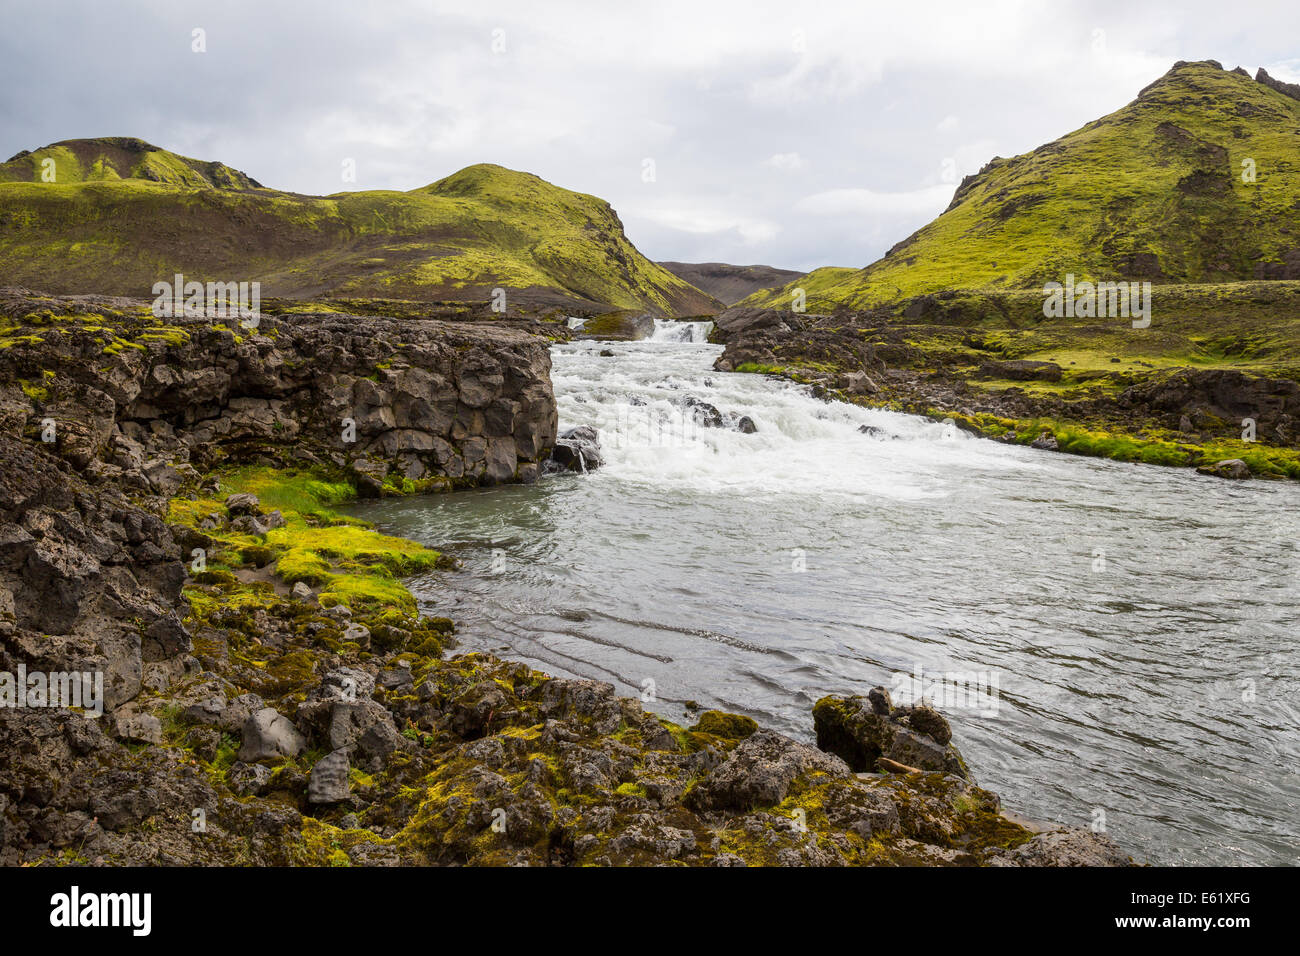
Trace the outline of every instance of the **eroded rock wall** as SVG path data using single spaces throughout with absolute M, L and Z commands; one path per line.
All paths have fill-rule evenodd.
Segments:
M 548 343 L 521 331 L 462 323 L 335 314 L 261 318 L 256 329 L 244 329 L 237 320 L 155 319 L 135 301 L 97 297 L 44 297 L 0 289 L 0 313 L 8 317 L 0 363 L 0 430 L 35 435 L 42 423 L 53 419 L 56 450 L 80 467 L 165 493 L 174 479 L 165 466 L 191 465 L 202 471 L 224 461 L 330 462 L 352 472 L 362 494 L 380 494 L 386 484 L 408 490 L 534 481 L 557 433 Z

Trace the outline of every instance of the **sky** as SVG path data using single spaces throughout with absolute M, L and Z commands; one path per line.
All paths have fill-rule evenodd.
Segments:
M 156 0 L 34 3 L 0 0 L 0 159 L 64 139 L 131 135 L 190 157 L 221 161 L 274 188 L 317 195 L 356 189 L 413 189 L 477 162 L 499 163 L 611 201 L 634 244 L 652 259 L 767 264 L 804 271 L 823 265 L 864 266 L 945 209 L 959 180 L 994 157 L 1024 153 L 1123 106 L 1178 60 L 1212 59 L 1300 82 L 1300 4 L 1235 2 L 850 2 L 622 0 L 495 2 Z

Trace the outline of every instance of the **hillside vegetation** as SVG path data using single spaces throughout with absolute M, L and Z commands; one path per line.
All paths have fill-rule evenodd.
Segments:
M 179 272 L 200 280 L 261 281 L 264 297 L 370 297 L 432 301 L 484 301 L 502 287 L 509 310 L 554 308 L 591 314 L 612 308 L 641 309 L 665 316 L 706 314 L 719 308 L 717 301 L 647 259 L 628 241 L 617 214 L 605 200 L 556 187 L 535 176 L 487 164 L 471 166 L 427 186 L 406 192 L 373 190 L 318 197 L 271 190 L 225 165 L 186 158 L 132 138 L 104 138 L 63 142 L 17 156 L 0 166 L 0 283 L 50 291 L 148 296 L 152 285 Z
M 755 293 L 744 304 L 788 308 L 794 288 L 805 289 L 809 312 L 868 307 L 947 289 L 1012 290 L 1038 288 L 1071 274 L 1087 280 L 1130 278 L 1172 283 L 1221 282 L 1262 278 L 1300 278 L 1300 98 L 1300 89 L 1233 70 L 1210 61 L 1177 64 L 1125 107 L 1026 154 L 1010 159 L 996 158 L 960 184 L 947 211 L 863 269 L 821 268 L 774 291 Z

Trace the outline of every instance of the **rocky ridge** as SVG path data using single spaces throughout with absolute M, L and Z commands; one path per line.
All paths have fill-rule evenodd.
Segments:
M 180 469 L 209 470 L 226 460 L 333 465 L 353 477 L 361 494 L 380 494 L 387 488 L 415 490 L 534 480 L 556 437 L 556 420 L 547 342 L 522 332 L 476 325 L 330 313 L 261 317 L 256 328 L 246 329 L 236 319 L 154 318 L 142 301 L 104 297 L 37 296 L 17 290 L 0 290 L 0 315 L 9 319 L 0 356 L 0 413 L 9 427 L 53 419 L 58 453 L 133 488 L 169 494 L 179 486 Z

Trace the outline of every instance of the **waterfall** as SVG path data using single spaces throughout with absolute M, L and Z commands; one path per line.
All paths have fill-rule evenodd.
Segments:
M 655 319 L 655 328 L 648 341 L 657 342 L 706 343 L 715 324 L 711 321 L 698 321 L 690 322 L 670 320 Z

